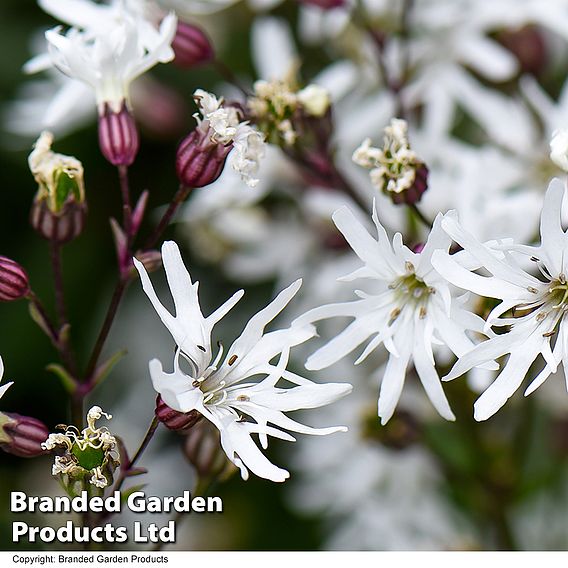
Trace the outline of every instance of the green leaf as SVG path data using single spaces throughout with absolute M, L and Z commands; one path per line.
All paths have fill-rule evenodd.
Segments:
M 103 381 L 110 373 L 114 367 L 127 353 L 127 349 L 122 349 L 117 352 L 104 362 L 98 366 L 93 377 L 92 385 L 97 385 Z
M 77 387 L 77 382 L 62 365 L 53 363 L 46 367 L 47 370 L 57 375 L 60 379 L 65 389 L 70 393 L 74 393 Z

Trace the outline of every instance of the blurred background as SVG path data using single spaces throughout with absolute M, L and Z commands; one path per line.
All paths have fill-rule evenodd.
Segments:
M 222 515 L 191 515 L 178 526 L 178 550 L 453 550 L 483 549 L 550 550 L 568 548 L 568 397 L 561 371 L 528 400 L 519 393 L 500 413 L 485 423 L 475 423 L 471 410 L 480 388 L 462 379 L 443 385 L 458 421 L 449 424 L 434 414 L 415 376 L 409 376 L 400 408 L 386 427 L 379 426 L 375 403 L 384 358 L 381 354 L 354 368 L 352 358 L 310 378 L 353 383 L 354 393 L 344 401 L 305 416 L 310 425 L 347 424 L 349 434 L 270 445 L 270 459 L 291 470 L 292 478 L 282 485 L 253 477 L 244 483 L 237 474 L 210 490 L 224 499 Z M 537 234 L 538 215 L 548 178 L 559 173 L 548 159 L 550 127 L 568 127 L 568 109 L 562 97 L 568 62 L 568 2 L 519 2 L 518 13 L 509 1 L 458 3 L 479 15 L 468 29 L 451 2 L 435 1 L 428 19 L 428 1 L 417 2 L 415 51 L 407 105 L 413 108 L 411 132 L 431 167 L 430 190 L 424 204 L 427 213 L 462 206 L 483 232 L 502 225 L 533 237 Z M 305 293 L 296 300 L 290 315 L 336 298 L 350 299 L 348 291 L 335 289 L 335 279 L 358 265 L 355 258 L 338 237 L 327 215 L 349 198 L 315 181 L 276 148 L 270 147 L 258 190 L 244 187 L 229 170 L 210 187 L 195 191 L 165 238 L 177 239 L 194 280 L 199 280 L 203 312 L 208 314 L 242 286 L 247 296 L 216 332 L 226 344 L 236 337 L 244 322 L 295 277 L 303 276 Z M 294 42 L 302 60 L 301 75 L 304 84 L 316 78 L 335 88 L 333 95 L 337 160 L 363 200 L 370 204 L 374 193 L 365 173 L 348 170 L 353 149 L 368 135 L 379 142 L 383 127 L 396 112 L 396 90 L 383 79 L 363 33 L 356 26 L 357 14 L 341 6 L 331 11 L 289 0 L 277 4 L 237 2 L 209 15 L 180 0 L 182 16 L 207 30 L 219 58 L 245 85 L 263 76 L 266 58 L 281 59 L 283 43 L 263 44 L 272 29 Z M 5 188 L 0 193 L 0 253 L 23 264 L 33 289 L 53 314 L 53 281 L 47 245 L 29 226 L 29 211 L 37 187 L 26 162 L 40 127 L 41 104 L 22 106 L 22 100 L 49 98 L 53 84 L 31 86 L 21 67 L 41 47 L 43 31 L 58 24 L 31 0 L 3 0 L 0 5 L 0 128 L 0 163 Z M 86 363 L 116 282 L 116 261 L 108 217 L 122 214 L 117 172 L 99 153 L 94 108 L 55 139 L 54 150 L 82 160 L 89 213 L 84 234 L 64 247 L 64 276 L 74 347 L 82 364 Z M 142 233 L 147 234 L 178 187 L 173 160 L 180 140 L 194 127 L 192 94 L 197 87 L 230 97 L 235 91 L 212 65 L 187 70 L 168 64 L 155 67 L 132 98 L 142 137 L 141 150 L 129 174 L 134 197 L 149 188 L 149 211 Z M 89 399 L 114 416 L 108 427 L 134 450 L 153 416 L 155 397 L 147 371 L 148 358 L 172 355 L 173 343 L 135 280 L 128 290 L 104 353 L 126 347 L 128 355 Z M 1 401 L 2 410 L 36 417 L 52 428 L 69 420 L 68 396 L 56 376 L 45 369 L 57 354 L 29 316 L 25 300 L 0 305 L 4 379 L 15 383 Z M 9 491 L 22 490 L 31 495 L 56 495 L 62 490 L 50 474 L 51 456 L 25 460 L 1 452 L 0 457 L 0 549 L 12 550 Z M 149 469 L 144 490 L 151 495 L 176 495 L 196 482 L 192 467 L 183 455 L 183 437 L 162 428 L 140 465 Z M 373 32 L 399 40 L 405 35 L 391 25 L 404 2 L 367 2 Z M 470 38 L 465 33 L 445 44 L 432 21 L 437 17 L 445 27 L 483 38 L 488 51 L 463 58 L 456 46 Z M 416 243 L 424 236 L 407 215 L 381 196 L 388 228 L 406 231 Z M 36 515 L 17 519 L 52 526 L 65 519 Z M 300 373 L 310 348 L 298 350 L 292 366 Z M 388 69 L 402 63 L 395 47 L 384 56 Z M 60 549 L 61 545 L 19 544 L 17 549 Z M 168 293 L 160 271 L 152 280 Z M 127 514 L 114 524 L 132 524 Z

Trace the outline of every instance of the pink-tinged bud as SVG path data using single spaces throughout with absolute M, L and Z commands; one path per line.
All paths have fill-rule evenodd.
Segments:
M 107 160 L 112 164 L 116 166 L 130 166 L 134 161 L 139 149 L 139 136 L 136 124 L 134 118 L 124 103 L 119 113 L 112 110 L 108 104 L 105 104 L 102 112 L 99 116 L 98 128 L 99 144 L 101 151 Z
M 400 204 L 404 203 L 410 205 L 417 204 L 428 187 L 428 169 L 426 165 L 422 164 L 416 168 L 414 181 L 411 186 L 398 193 L 396 192 L 387 192 L 394 204 Z
M 178 20 L 176 33 L 171 45 L 175 55 L 174 63 L 182 67 L 189 68 L 210 62 L 214 59 L 214 50 L 208 38 L 202 29 L 192 24 Z
M 418 243 L 412 247 L 412 251 L 417 254 L 420 254 L 423 250 L 425 246 L 425 243 L 421 242 L 419 243 Z
M 341 7 L 345 5 L 345 0 L 298 0 L 300 4 L 316 6 L 324 10 L 328 10 Z
M 62 244 L 71 241 L 81 234 L 85 225 L 87 213 L 87 206 L 85 202 L 70 201 L 63 205 L 62 209 L 57 213 L 53 212 L 46 201 L 42 199 L 35 199 L 32 205 L 30 216 L 30 222 L 33 228 L 45 239 Z
M 5 302 L 17 300 L 27 295 L 30 289 L 28 276 L 23 267 L 14 261 L 6 257 L 0 256 L 0 300 Z
M 182 413 L 174 410 L 167 405 L 159 395 L 156 400 L 156 404 L 155 415 L 168 429 L 177 431 L 182 430 L 186 430 L 192 427 L 200 421 L 203 417 L 200 413 L 195 410 L 186 413 Z
M 191 188 L 198 188 L 206 186 L 214 182 L 219 177 L 223 170 L 227 156 L 232 148 L 232 144 L 225 145 L 215 142 L 211 137 L 211 131 L 207 128 L 203 128 L 205 122 L 194 130 L 183 140 L 178 148 L 176 158 L 176 169 L 179 180 L 183 186 Z
M 49 430 L 42 422 L 34 418 L 11 413 L 2 413 L 0 416 L 0 447 L 6 452 L 21 457 L 34 457 L 47 453 L 41 448 L 41 443 L 45 441 L 49 435 Z

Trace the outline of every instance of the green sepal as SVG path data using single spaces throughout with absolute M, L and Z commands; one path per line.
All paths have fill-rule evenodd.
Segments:
M 76 381 L 62 365 L 54 363 L 47 365 L 46 369 L 59 377 L 66 391 L 72 394 L 76 391 L 77 385 Z

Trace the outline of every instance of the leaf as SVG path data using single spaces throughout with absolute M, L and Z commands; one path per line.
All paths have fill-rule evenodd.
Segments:
M 137 491 L 139 491 L 143 489 L 147 484 L 140 484 L 129 488 L 121 492 L 121 502 L 126 502 L 129 496 Z
M 51 372 L 57 375 L 60 379 L 66 391 L 72 394 L 76 391 L 77 385 L 76 381 L 62 365 L 53 363 L 47 366 L 46 369 Z
M 110 373 L 114 367 L 127 353 L 127 349 L 122 349 L 115 353 L 108 359 L 98 366 L 93 377 L 92 382 L 93 386 L 100 384 Z

